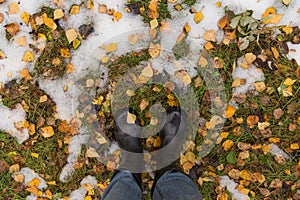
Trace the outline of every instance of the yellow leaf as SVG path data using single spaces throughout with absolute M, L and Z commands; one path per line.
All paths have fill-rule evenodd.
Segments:
M 73 47 L 75 51 L 81 44 L 81 41 L 80 40 L 76 38 L 73 42 Z
M 46 183 L 49 185 L 56 185 L 56 181 L 50 181 Z
M 251 65 L 256 59 L 256 55 L 255 55 L 252 53 L 248 53 L 246 54 L 245 55 L 245 60 L 248 65 Z
M 127 115 L 127 123 L 130 124 L 134 124 L 136 120 L 136 115 L 132 114 L 128 112 Z
M 53 197 L 52 193 L 49 189 L 47 190 L 46 190 L 45 194 L 48 199 L 52 199 Z
M 66 36 L 69 42 L 69 44 L 74 41 L 77 37 L 77 33 L 74 29 L 70 29 L 66 31 Z
M 114 18 L 115 19 L 113 20 L 118 22 L 122 17 L 122 13 L 121 13 L 117 11 L 118 12 L 114 12 L 113 14 Z
M 14 179 L 16 182 L 23 183 L 25 178 L 23 174 L 18 174 L 14 176 Z
M 224 115 L 224 117 L 229 118 L 233 117 L 234 113 L 235 115 L 236 109 L 232 106 L 230 105 L 229 104 L 226 108 Z
M 222 7 L 221 6 L 221 2 L 220 1 L 216 2 L 217 9 L 218 8 Z
M 3 51 L 0 50 L 0 60 L 7 58 L 6 57 L 6 56 Z
M 28 186 L 32 187 L 36 187 L 40 185 L 40 180 L 37 178 L 33 178 L 28 184 Z
M 249 180 L 251 180 L 251 176 L 249 172 L 246 170 L 242 170 L 239 175 L 242 179 L 247 180 L 251 181 Z
M 24 69 L 20 71 L 20 76 L 26 80 L 32 80 L 33 79 L 29 71 L 27 70 L 29 69 L 24 68 Z
M 29 24 L 30 14 L 26 12 L 23 12 L 21 15 L 21 19 L 23 20 L 26 25 L 28 25 Z
M 290 145 L 290 148 L 293 150 L 298 150 L 299 148 L 299 144 L 298 143 L 294 143 Z
M 212 41 L 215 42 L 216 40 L 216 35 L 214 30 L 209 30 L 205 31 L 205 32 L 203 36 L 204 39 L 208 41 Z
M 62 9 L 55 9 L 54 12 L 54 20 L 59 19 L 63 17 L 64 17 L 64 13 Z
M 41 128 L 41 133 L 43 137 L 48 138 L 52 137 L 54 135 L 54 131 L 52 127 L 53 126 L 49 126 Z
M 158 11 L 158 0 L 151 0 L 148 6 L 148 7 L 151 11 L 156 12 Z
M 286 6 L 290 4 L 291 0 L 282 0 L 282 1 Z
M 280 138 L 276 137 L 273 137 L 268 139 L 270 141 L 268 142 L 274 143 L 275 143 L 275 144 L 280 142 Z
M 44 24 L 48 27 L 53 30 L 56 30 L 57 26 L 53 19 L 49 18 L 48 17 L 46 13 L 45 13 L 41 16 L 43 16 Z
M 265 12 L 263 13 L 261 18 L 263 19 L 264 18 L 270 15 L 275 14 L 276 14 L 276 11 L 274 7 L 272 6 L 268 8 L 267 8 Z
M 85 8 L 92 10 L 93 10 L 94 6 L 94 4 L 93 0 L 87 0 L 89 1 L 85 4 Z
M 277 14 L 273 15 L 269 17 L 266 18 L 268 19 L 263 20 L 263 23 L 266 24 L 278 24 L 281 20 L 283 16 L 283 14 Z
M 149 51 L 149 53 L 152 58 L 156 58 L 160 55 L 161 49 L 161 47 L 159 43 L 157 44 L 155 44 L 151 42 L 149 48 L 148 53 Z
M 98 12 L 102 14 L 106 14 L 107 12 L 107 6 L 103 4 L 101 4 L 100 6 L 99 4 Z
M 204 16 L 202 12 L 201 12 L 196 12 L 194 15 L 194 20 L 197 25 L 199 23 L 203 20 Z
M 183 30 L 187 33 L 189 33 L 191 29 L 190 25 L 187 23 L 186 23 L 183 28 Z
M 26 188 L 25 190 L 35 195 L 36 196 L 41 197 L 43 194 L 43 192 L 39 190 L 35 187 L 29 187 L 31 188 Z
M 47 101 L 48 99 L 47 95 L 44 95 L 40 97 L 39 103 L 43 103 Z
M 94 148 L 90 147 L 89 147 L 86 152 L 86 157 L 89 158 L 100 158 L 99 154 L 97 152 Z
M 289 26 L 286 26 L 281 29 L 288 35 L 292 33 L 293 32 L 293 28 Z
M 149 102 L 143 99 L 142 100 L 139 106 L 141 111 L 142 111 L 147 108 L 147 107 L 149 104 Z
M 117 47 L 117 44 L 115 43 L 110 43 L 107 48 L 106 51 L 106 53 L 110 53 L 116 51 Z
M 146 77 L 147 77 L 151 78 L 153 75 L 153 71 L 151 65 L 149 65 L 143 69 L 141 74 Z
M 186 159 L 192 163 L 195 163 L 195 154 L 194 153 L 189 151 L 189 153 L 188 151 L 185 155 Z
M 273 47 L 271 47 L 272 52 L 276 60 L 277 59 L 279 58 L 279 53 L 277 49 Z
M 258 92 L 263 92 L 266 88 L 266 86 L 264 82 L 257 82 L 253 83 L 253 84 L 255 88 Z
M 68 65 L 67 63 L 66 72 L 68 74 L 69 74 L 75 71 L 75 68 L 73 64 L 69 63 Z
M 261 147 L 264 154 L 265 154 L 266 156 L 267 152 L 268 154 L 271 149 L 271 145 L 269 144 L 267 145 L 262 145 L 262 147 Z
M 9 5 L 9 13 L 7 14 L 16 14 L 20 11 L 18 5 L 19 4 L 14 2 L 10 4 Z
M 65 58 L 70 58 L 71 57 L 70 50 L 67 48 L 62 48 L 61 51 L 61 56 Z
M 35 124 L 30 124 L 29 128 L 28 128 L 30 136 L 31 135 L 35 134 L 36 130 L 35 132 Z
M 91 196 L 88 196 L 84 197 L 84 200 L 92 200 L 92 197 Z
M 246 84 L 246 80 L 247 79 L 238 78 L 234 79 L 234 80 L 232 84 L 232 87 L 237 87 L 241 85 L 245 85 Z
M 229 24 L 230 20 L 228 15 L 226 15 L 218 21 L 218 27 L 221 29 L 223 29 Z
M 175 75 L 184 85 L 185 86 L 189 85 L 191 82 L 191 78 L 189 74 L 184 70 L 179 70 L 181 71 L 177 71 L 176 70 Z
M 202 67 L 206 67 L 208 64 L 208 63 L 207 59 L 202 56 L 200 56 L 200 58 L 198 62 L 198 65 Z
M 27 62 L 33 62 L 35 58 L 34 59 L 34 54 L 30 51 L 26 51 L 22 59 L 22 61 Z
M 35 158 L 38 158 L 39 156 L 39 154 L 35 153 L 31 153 L 31 156 Z
M 222 132 L 220 135 L 221 138 L 224 139 L 228 137 L 229 133 L 230 132 Z
M 225 151 L 226 150 L 227 151 L 231 149 L 234 144 L 235 143 L 231 140 L 226 140 L 222 145 Z
M 211 42 L 207 42 L 204 46 L 204 48 L 208 51 L 214 48 L 213 44 Z
M 70 15 L 77 14 L 80 12 L 80 6 L 78 5 L 74 5 L 71 7 L 70 14 L 72 14 Z
M 158 23 L 157 19 L 154 19 L 150 21 L 150 26 L 152 29 L 156 29 L 154 28 L 158 27 L 159 24 Z
M 287 86 L 292 86 L 296 81 L 297 80 L 293 80 L 289 78 L 287 78 L 284 82 L 283 84 Z

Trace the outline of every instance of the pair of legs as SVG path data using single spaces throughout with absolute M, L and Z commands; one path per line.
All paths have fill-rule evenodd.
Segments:
M 165 125 L 160 133 L 161 141 L 161 149 L 157 161 L 158 170 L 155 173 L 155 177 L 151 194 L 153 200 L 172 200 L 176 199 L 193 200 L 201 200 L 200 193 L 198 189 L 191 179 L 187 175 L 183 173 L 179 163 L 179 158 L 182 144 L 185 138 L 186 124 L 185 118 L 181 115 L 180 111 L 173 111 L 168 113 Z M 115 116 L 116 126 L 116 138 L 121 149 L 121 161 L 119 169 L 115 173 L 110 184 L 104 193 L 102 197 L 103 200 L 139 200 L 143 198 L 142 191 L 142 185 L 141 174 L 143 170 L 143 148 L 141 142 L 141 138 L 137 137 L 141 134 L 141 127 L 136 124 L 127 124 L 127 111 L 121 111 Z

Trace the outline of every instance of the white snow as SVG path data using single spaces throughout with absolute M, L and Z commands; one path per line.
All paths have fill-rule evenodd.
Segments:
M 220 185 L 222 185 L 226 187 L 227 189 L 231 194 L 234 199 L 239 200 L 250 200 L 250 197 L 249 196 L 242 193 L 237 189 L 236 190 L 236 186 L 239 184 L 236 183 L 227 176 L 221 176 L 220 179 Z

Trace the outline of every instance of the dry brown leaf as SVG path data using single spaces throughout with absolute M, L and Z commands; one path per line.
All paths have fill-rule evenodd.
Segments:
M 261 195 L 266 196 L 264 197 L 270 196 L 270 191 L 268 189 L 264 188 L 258 188 L 261 194 Z
M 222 145 L 224 149 L 224 150 L 228 151 L 229 150 L 233 147 L 234 143 L 232 140 L 226 140 Z
M 25 36 L 20 36 L 22 37 L 18 37 L 16 40 L 17 44 L 20 46 L 26 46 L 27 45 L 27 41 Z
M 23 183 L 25 178 L 23 174 L 16 174 L 14 177 L 14 179 L 16 182 Z
M 9 172 L 12 173 L 19 172 L 20 168 L 19 164 L 13 164 L 15 165 L 11 165 L 9 168 Z
M 205 31 L 205 32 L 203 36 L 204 39 L 208 41 L 212 41 L 215 42 L 216 40 L 216 34 L 214 30 L 209 30 Z
M 151 42 L 149 48 L 149 50 L 148 51 L 151 57 L 152 58 L 156 58 L 160 55 L 161 49 L 161 47 L 159 43 L 157 44 L 155 44 Z
M 250 115 L 252 116 L 248 116 L 247 119 L 247 124 L 250 128 L 257 124 L 259 120 L 259 117 L 255 115 Z
M 269 186 L 269 188 L 282 188 L 282 181 L 280 179 L 276 178 L 272 180 Z
M 67 40 L 68 38 L 69 43 L 72 43 L 77 37 L 77 33 L 74 29 L 70 29 L 68 30 L 67 30 L 65 34 L 66 34 Z
M 15 21 L 14 23 L 8 24 L 4 26 L 6 29 L 6 30 L 10 35 L 15 36 L 20 30 L 19 26 Z
M 178 71 L 177 72 L 176 70 L 175 75 L 184 85 L 185 86 L 189 85 L 191 82 L 191 78 L 189 74 L 184 70 L 180 70 Z
M 27 50 L 29 51 L 26 51 L 22 59 L 22 61 L 27 62 L 33 62 L 35 58 L 34 59 L 34 55 L 31 51 Z
M 54 12 L 54 20 L 58 19 L 62 19 L 60 18 L 64 17 L 64 11 L 61 9 L 55 9 Z
M 132 45 L 136 44 L 139 38 L 137 34 L 132 34 L 128 36 L 128 40 L 131 45 Z
M 253 84 L 255 88 L 258 92 L 262 92 L 266 90 L 266 86 L 264 82 L 257 82 L 253 83 Z
M 204 16 L 202 12 L 201 12 L 196 12 L 194 15 L 194 20 L 197 25 L 199 23 L 203 20 Z
M 9 10 L 8 14 L 15 14 L 19 13 L 20 9 L 19 11 L 19 7 L 18 3 L 12 2 L 14 3 L 9 4 Z
M 49 138 L 53 136 L 54 135 L 54 131 L 52 126 L 47 126 L 42 128 L 41 129 L 41 133 L 44 138 Z
M 239 179 L 240 174 L 240 170 L 236 169 L 231 169 L 233 170 L 230 170 L 228 174 L 229 176 L 230 177 L 236 180 Z
M 280 108 L 278 108 L 274 110 L 273 113 L 275 119 L 280 119 L 284 113 L 282 109 Z
M 146 109 L 149 104 L 149 102 L 144 99 L 142 99 L 140 105 L 139 106 L 141 111 L 144 111 L 142 110 Z

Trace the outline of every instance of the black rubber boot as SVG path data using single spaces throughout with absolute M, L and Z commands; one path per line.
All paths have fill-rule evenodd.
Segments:
M 168 171 L 174 171 L 183 172 L 183 171 L 180 165 L 180 153 L 182 150 L 182 145 L 185 141 L 186 137 L 186 118 L 185 114 L 181 114 L 181 111 L 175 110 L 168 114 L 166 123 L 164 127 L 160 133 L 161 143 L 161 149 L 164 150 L 160 154 L 157 160 L 157 165 L 160 169 L 156 170 L 155 176 L 154 183 L 152 188 L 151 195 L 152 196 L 155 186 L 158 180 L 162 175 Z
M 115 136 L 118 143 L 121 149 L 121 161 L 118 170 L 127 170 L 131 172 L 136 180 L 138 184 L 142 190 L 142 183 L 141 174 L 144 168 L 143 149 L 141 141 L 141 128 L 137 122 L 134 124 L 128 124 L 127 121 L 128 110 L 121 110 L 116 114 L 115 121 Z

